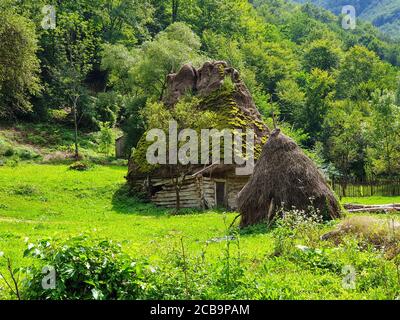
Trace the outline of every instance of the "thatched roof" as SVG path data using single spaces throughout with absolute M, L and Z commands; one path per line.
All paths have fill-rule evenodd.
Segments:
M 283 134 L 277 129 L 272 132 L 267 142 L 263 148 L 261 155 L 256 164 L 254 172 L 250 180 L 240 193 L 238 197 L 238 203 L 239 211 L 242 215 L 241 225 L 242 227 L 268 220 L 270 221 L 281 208 L 290 209 L 294 208 L 307 211 L 311 205 L 315 208 L 319 209 L 321 215 L 327 219 L 332 219 L 340 216 L 340 206 L 333 193 L 320 172 L 312 160 L 306 156 L 299 146 L 291 139 Z
M 255 134 L 255 158 L 259 156 L 269 134 L 269 129 L 263 121 L 262 117 L 252 97 L 250 92 L 242 80 L 238 71 L 228 66 L 226 62 L 222 61 L 210 61 L 205 63 L 201 68 L 197 69 L 189 64 L 185 65 L 175 74 L 171 74 L 167 76 L 167 86 L 166 93 L 163 99 L 164 104 L 170 108 L 174 108 L 181 98 L 190 92 L 200 100 L 199 109 L 215 111 L 217 115 L 220 127 L 207 129 L 242 129 L 244 133 L 248 129 L 254 130 Z M 145 176 L 163 178 L 175 175 L 173 166 L 148 166 L 146 160 L 146 151 L 148 146 L 145 139 L 146 133 L 145 133 L 136 147 L 134 156 L 130 159 L 129 164 L 128 181 L 132 182 Z M 221 164 L 221 166 L 212 168 L 213 174 L 235 170 L 234 166 Z M 204 168 L 203 164 L 198 166 L 191 166 L 189 173 L 193 174 Z M 226 88 L 225 83 L 231 81 L 233 85 L 233 88 Z

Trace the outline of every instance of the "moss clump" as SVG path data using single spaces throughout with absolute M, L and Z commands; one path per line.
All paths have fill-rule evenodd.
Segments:
M 146 158 L 147 151 L 149 147 L 154 143 L 146 140 L 147 133 L 146 131 L 140 139 L 137 146 L 134 151 L 132 157 L 132 159 L 138 171 L 139 172 L 144 174 L 145 173 L 150 173 L 158 168 L 159 168 L 160 165 L 149 164 Z
M 70 171 L 71 170 L 80 171 L 86 171 L 90 169 L 91 167 L 90 163 L 81 161 L 77 161 L 75 162 L 69 166 Z

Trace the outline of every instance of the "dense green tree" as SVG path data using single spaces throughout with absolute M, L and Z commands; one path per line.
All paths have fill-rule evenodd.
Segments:
M 366 117 L 352 101 L 349 100 L 333 102 L 324 120 L 323 127 L 324 133 L 322 139 L 324 150 L 324 157 L 328 162 L 332 163 L 338 172 L 339 177 L 343 178 L 344 184 L 350 177 L 354 176 L 361 179 L 365 174 L 365 167 L 367 163 L 367 157 L 366 152 L 368 141 L 366 134 L 367 132 Z
M 121 46 L 117 47 L 109 46 L 105 47 L 104 54 L 105 60 L 104 67 L 111 71 L 112 76 L 123 76 L 127 74 L 128 79 L 121 78 L 121 82 L 129 80 L 129 84 L 133 91 L 140 92 L 149 97 L 154 97 L 161 99 L 166 88 L 166 75 L 173 72 L 177 72 L 182 65 L 190 62 L 195 64 L 199 59 L 200 40 L 191 30 L 186 24 L 179 22 L 169 26 L 165 31 L 161 32 L 151 41 L 146 42 L 137 50 L 132 50 L 130 53 Z M 118 51 L 118 56 L 127 57 L 129 56 L 128 60 L 120 59 L 117 61 L 111 62 L 112 55 Z
M 304 110 L 306 97 L 304 93 L 296 81 L 292 79 L 286 79 L 279 82 L 277 86 L 277 94 L 281 120 L 289 123 L 294 124 L 299 128 L 302 124 L 297 121 L 301 118 L 301 113 Z
M 139 49 L 129 49 L 123 45 L 117 44 L 119 45 L 104 44 L 103 49 L 101 54 L 102 56 L 101 69 L 108 71 L 108 86 L 113 89 L 123 94 L 128 94 L 134 91 L 135 89 L 130 78 L 129 73 L 130 70 L 134 65 L 137 61 L 137 58 Z
M 18 115 L 23 114 L 31 110 L 30 96 L 38 93 L 40 89 L 40 84 L 38 76 L 39 66 L 39 61 L 36 55 L 38 49 L 36 36 L 33 25 L 27 19 L 7 11 L 0 16 L 0 114 L 0 118 L 12 118 Z
M 322 132 L 323 121 L 329 109 L 330 104 L 334 95 L 334 88 L 335 80 L 328 72 L 318 69 L 313 69 L 310 74 L 306 75 L 306 98 L 304 108 L 297 113 L 296 122 L 305 132 L 309 134 L 310 138 L 307 145 L 311 146 L 320 139 Z
M 372 111 L 370 136 L 372 148 L 370 150 L 373 163 L 373 171 L 377 174 L 382 174 L 390 176 L 394 176 L 400 169 L 400 106 L 396 104 L 395 96 L 393 93 L 386 90 L 382 91 L 376 90 L 372 96 L 372 103 L 373 107 Z
M 373 92 L 377 89 L 395 89 L 396 79 L 396 72 L 390 65 L 381 61 L 375 53 L 362 46 L 355 46 L 347 52 L 341 67 L 340 70 L 337 83 L 337 96 L 340 98 L 349 98 L 353 100 L 369 100 Z
M 327 71 L 331 71 L 338 68 L 340 63 L 342 53 L 340 49 L 340 43 L 327 40 L 317 40 L 305 44 L 305 51 L 303 59 L 303 64 L 306 71 L 309 72 L 313 69 L 316 68 Z
M 284 41 L 279 43 L 256 40 L 257 41 L 248 42 L 243 45 L 243 49 L 246 57 L 246 61 L 248 65 L 253 67 L 256 71 L 256 79 L 266 92 L 270 94 L 275 94 L 277 85 L 281 81 L 292 76 L 299 69 L 298 61 L 295 57 L 295 55 L 290 44 Z

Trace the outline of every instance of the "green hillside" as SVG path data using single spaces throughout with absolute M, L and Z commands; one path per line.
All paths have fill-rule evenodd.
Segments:
M 341 0 L 296 0 L 302 3 L 311 2 L 332 11 L 336 14 L 340 14 L 343 6 L 348 5 L 353 5 L 356 9 L 357 15 L 361 18 L 371 22 L 385 33 L 395 38 L 399 38 L 400 24 L 400 0 L 355 0 L 351 1 Z

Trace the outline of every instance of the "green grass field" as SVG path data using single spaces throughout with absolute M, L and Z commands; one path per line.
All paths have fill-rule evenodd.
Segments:
M 157 208 L 150 204 L 144 204 L 126 196 L 124 187 L 126 168 L 113 166 L 96 166 L 88 171 L 80 172 L 70 170 L 64 165 L 34 165 L 30 164 L 13 167 L 0 167 L 0 251 L 12 259 L 15 266 L 26 266 L 32 262 L 21 255 L 26 247 L 25 241 L 33 242 L 44 238 L 63 239 L 85 233 L 95 237 L 112 239 L 121 243 L 125 251 L 136 257 L 146 257 L 155 265 L 165 263 L 169 253 L 179 248 L 182 237 L 188 255 L 198 256 L 207 246 L 207 257 L 211 263 L 218 263 L 226 247 L 226 241 L 217 241 L 227 234 L 227 227 L 237 214 L 210 211 L 204 212 L 188 212 L 184 215 L 174 215 L 167 210 Z M 338 249 L 331 244 L 320 242 L 328 259 L 339 261 L 341 265 L 354 264 L 361 276 L 356 290 L 349 290 L 342 287 L 343 276 L 340 272 L 327 269 L 318 263 L 314 265 L 296 260 L 296 256 L 272 257 L 276 240 L 271 231 L 261 228 L 255 228 L 240 235 L 240 249 L 236 248 L 232 255 L 240 253 L 246 277 L 241 280 L 238 290 L 233 297 L 215 293 L 210 294 L 212 298 L 297 299 L 392 299 L 400 292 L 387 289 L 387 279 L 396 279 L 394 262 L 383 259 L 380 254 L 372 251 L 357 251 L 351 243 Z M 331 223 L 322 227 L 321 233 L 334 227 Z M 0 259 L 0 270 L 5 271 L 5 261 Z M 0 290 L 0 297 L 7 297 L 6 290 Z M 387 272 L 378 277 L 374 272 Z M 385 199 L 379 199 L 379 203 L 384 203 Z M 392 215 L 395 220 L 399 216 Z
M 394 204 L 399 204 L 400 202 L 400 196 L 394 197 L 393 197 L 371 196 L 373 197 L 346 198 L 342 198 L 342 203 L 362 204 L 365 205 L 373 205 Z

